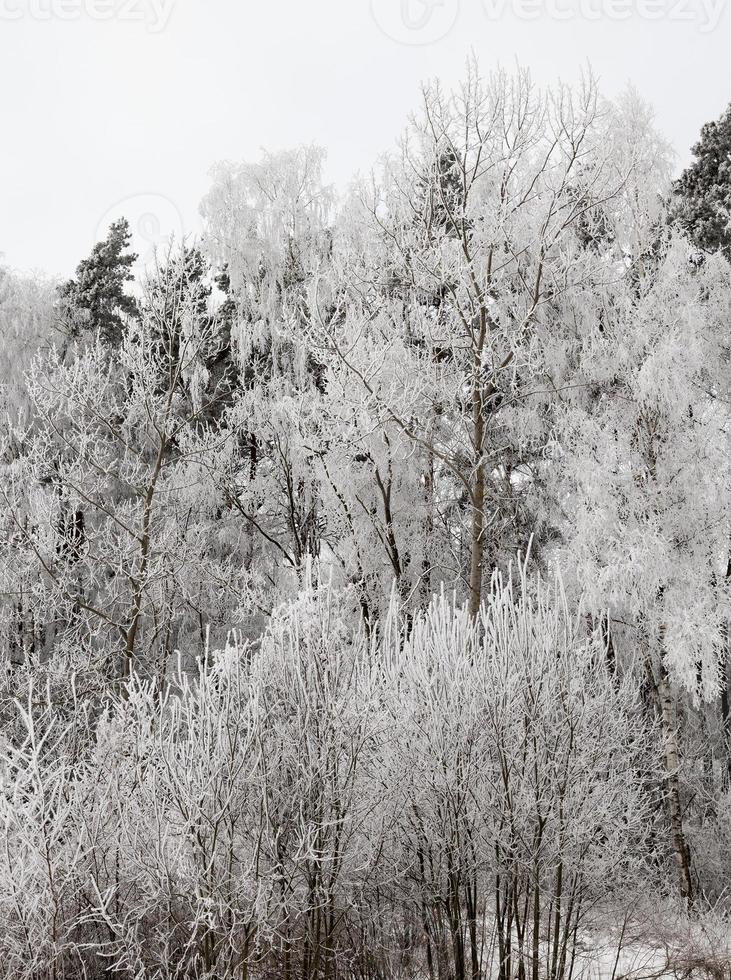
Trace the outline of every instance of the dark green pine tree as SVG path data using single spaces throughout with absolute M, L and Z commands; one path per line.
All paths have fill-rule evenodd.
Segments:
M 720 251 L 731 261 L 731 104 L 718 121 L 708 123 L 702 128 L 700 141 L 693 147 L 694 161 L 675 183 L 674 190 L 678 205 L 674 219 L 687 233 L 695 245 L 704 252 L 709 253 Z
M 72 340 L 80 339 L 85 335 L 93 337 L 99 335 L 103 343 L 116 348 L 121 341 L 125 316 L 136 316 L 137 306 L 135 299 L 126 292 L 126 285 L 134 279 L 131 269 L 138 256 L 130 251 L 131 233 L 127 219 L 123 218 L 111 224 L 105 240 L 96 244 L 90 256 L 79 263 L 76 270 L 76 277 L 65 283 L 60 290 L 62 319 L 65 332 Z

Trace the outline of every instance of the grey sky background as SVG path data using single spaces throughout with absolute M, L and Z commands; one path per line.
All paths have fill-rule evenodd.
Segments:
M 328 149 L 328 177 L 342 187 L 356 171 L 368 171 L 381 152 L 392 147 L 418 97 L 420 80 L 437 75 L 448 83 L 458 79 L 471 48 L 485 71 L 498 64 L 510 68 L 517 58 L 541 82 L 576 79 L 588 59 L 608 97 L 618 94 L 630 81 L 655 108 L 658 125 L 678 152 L 678 167 L 684 164 L 704 122 L 719 116 L 731 99 L 731 8 L 721 0 L 440 0 L 0 0 L 0 82 L 3 97 L 0 145 L 0 254 L 10 267 L 68 276 L 114 218 L 126 213 L 133 225 L 136 245 L 142 254 L 169 232 L 193 234 L 199 229 L 198 203 L 208 187 L 210 167 L 219 159 L 256 159 L 262 147 L 273 150 L 316 141 Z

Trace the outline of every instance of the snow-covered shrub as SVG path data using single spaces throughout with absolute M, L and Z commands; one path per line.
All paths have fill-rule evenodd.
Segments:
M 442 597 L 416 622 L 409 643 L 390 651 L 388 692 L 396 737 L 391 741 L 391 775 L 399 800 L 399 845 L 412 856 L 405 899 L 421 917 L 427 958 L 450 976 L 477 976 L 489 966 L 503 979 L 526 975 L 556 977 L 568 975 L 583 916 L 598 902 L 624 901 L 647 871 L 651 801 L 644 787 L 657 768 L 652 739 L 642 719 L 635 686 L 613 676 L 607 668 L 602 647 L 567 613 L 559 584 L 531 588 L 524 574 L 518 590 L 497 581 L 477 623 Z
M 275 611 L 260 642 L 210 653 L 192 676 L 180 668 L 174 683 L 161 691 L 155 680 L 134 678 L 94 724 L 68 725 L 47 709 L 19 708 L 15 735 L 4 745 L 0 810 L 4 837 L 0 861 L 0 976 L 179 978 L 278 977 L 398 977 L 425 970 L 435 977 L 567 977 L 586 914 L 600 904 L 625 905 L 646 873 L 654 740 L 641 719 L 635 684 L 608 671 L 602 648 L 567 611 L 560 586 L 522 579 L 516 587 L 496 581 L 478 620 L 443 596 L 413 620 L 402 615 L 395 597 L 388 617 L 370 637 L 351 629 L 351 594 L 339 592 L 308 574 L 298 598 Z

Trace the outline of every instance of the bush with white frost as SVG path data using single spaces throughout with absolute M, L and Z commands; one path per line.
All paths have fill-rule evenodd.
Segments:
M 377 635 L 367 639 L 349 628 L 348 596 L 310 579 L 297 599 L 276 612 L 260 643 L 212 653 L 192 677 L 180 671 L 175 685 L 161 691 L 154 681 L 134 680 L 89 732 L 84 752 L 48 708 L 17 708 L 25 738 L 3 750 L 0 873 L 0 976 L 25 977 L 388 977 L 569 977 L 584 918 L 597 904 L 627 905 L 648 868 L 648 832 L 656 763 L 654 737 L 642 721 L 634 687 L 608 671 L 599 642 L 567 613 L 559 586 L 531 582 L 523 575 L 517 586 L 496 583 L 477 621 L 442 596 L 412 622 L 401 618 L 396 602 Z

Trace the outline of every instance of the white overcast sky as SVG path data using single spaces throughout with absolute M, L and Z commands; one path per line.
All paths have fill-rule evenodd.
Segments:
M 0 0 L 0 79 L 2 98 L 0 149 L 0 252 L 10 267 L 68 276 L 115 216 L 126 213 L 134 226 L 138 248 L 171 231 L 197 232 L 199 202 L 208 185 L 210 166 L 219 159 L 255 159 L 262 147 L 273 150 L 313 141 L 328 148 L 328 176 L 342 186 L 356 170 L 367 171 L 381 152 L 391 147 L 418 100 L 419 81 L 437 74 L 448 83 L 458 78 L 471 48 L 485 69 L 518 61 L 532 69 L 537 81 L 574 80 L 587 59 L 600 79 L 603 92 L 612 97 L 631 81 L 655 108 L 659 126 L 678 151 L 679 165 L 686 162 L 702 123 L 718 117 L 731 100 L 731 12 L 721 0 L 375 0 Z

